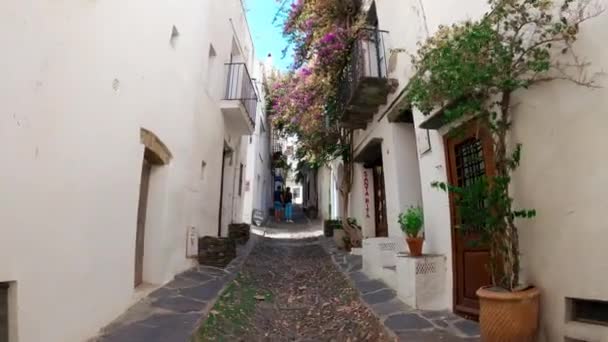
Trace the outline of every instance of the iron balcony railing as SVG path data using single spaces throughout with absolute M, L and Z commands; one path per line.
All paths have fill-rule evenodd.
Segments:
M 227 100 L 240 100 L 247 112 L 252 123 L 255 124 L 257 106 L 258 98 L 255 86 L 251 78 L 245 63 L 225 63 L 227 75 L 226 82 L 226 89 L 224 99 Z
M 282 145 L 280 141 L 280 138 L 278 134 L 273 134 L 272 139 L 271 145 L 272 147 L 272 152 L 282 152 Z
M 358 37 L 351 48 L 350 61 L 343 72 L 340 93 L 343 104 L 350 102 L 362 79 L 368 78 L 385 79 L 388 77 L 387 66 L 387 53 L 385 43 L 387 39 L 388 31 L 380 30 L 376 28 L 364 28 L 359 31 Z

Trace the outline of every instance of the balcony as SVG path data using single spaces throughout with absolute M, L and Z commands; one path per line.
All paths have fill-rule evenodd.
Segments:
M 245 135 L 249 135 L 254 132 L 257 106 L 258 98 L 255 86 L 251 78 L 245 63 L 225 63 L 226 71 L 226 87 L 224 97 L 220 105 L 221 110 L 225 118 L 226 126 L 232 131 L 238 134 Z
M 372 120 L 379 107 L 387 103 L 388 95 L 396 90 L 398 85 L 397 79 L 388 78 L 387 65 L 387 54 L 385 43 L 388 32 L 372 28 L 362 30 L 358 39 L 353 45 L 351 52 L 351 61 L 344 71 L 340 92 L 340 101 L 344 107 L 341 125 L 346 128 L 359 129 L 365 129 L 368 122 Z

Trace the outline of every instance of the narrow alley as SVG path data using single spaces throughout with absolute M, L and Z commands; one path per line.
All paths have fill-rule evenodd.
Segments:
M 322 0 L 44 1 L 1 0 L 0 7 L 3 88 L 0 92 L 0 143 L 3 166 L 0 170 L 0 342 L 142 342 L 271 341 L 350 342 L 608 342 L 608 270 L 606 266 L 608 161 L 603 152 L 608 145 L 608 46 L 602 42 L 608 31 L 608 0 Z
M 209 317 L 197 334 L 198 341 L 220 340 L 231 341 L 325 341 L 331 340 L 372 341 L 386 341 L 390 340 L 382 325 L 358 298 L 356 290 L 351 287 L 346 279 L 336 268 L 317 238 L 281 239 L 261 238 L 245 262 L 242 271 L 237 278 L 228 288 L 216 304 Z M 315 225 L 308 223 L 308 220 L 297 207 L 294 214 L 294 223 L 272 224 L 264 232 L 269 233 L 279 230 L 284 233 L 291 230 L 292 236 L 297 236 L 314 230 Z
M 318 222 L 311 222 L 302 212 L 299 206 L 294 213 L 294 223 L 270 223 L 263 231 L 267 236 L 281 235 L 282 239 L 260 238 L 244 264 L 241 272 L 219 299 L 195 336 L 197 341 L 389 341 L 397 340 L 410 342 L 423 341 L 477 341 L 478 329 L 463 319 L 445 312 L 419 312 L 402 303 L 391 289 L 380 281 L 368 279 L 361 271 L 361 257 L 348 254 L 336 249 L 333 241 L 322 237 L 311 237 L 322 228 Z
M 381 281 L 369 279 L 361 270 L 362 262 L 361 257 L 337 250 L 332 240 L 317 236 L 321 228 L 318 222 L 309 220 L 299 206 L 295 206 L 294 223 L 270 223 L 260 229 L 263 235 L 253 236 L 248 244 L 239 250 L 239 256 L 225 269 L 201 266 L 177 276 L 175 280 L 154 292 L 105 329 L 105 333 L 95 341 L 102 342 L 139 342 L 184 341 L 191 339 L 196 342 L 213 341 L 417 341 L 478 341 L 478 331 L 475 325 L 457 316 L 444 311 L 417 311 L 401 302 L 394 291 Z M 284 237 L 279 239 L 267 237 L 278 235 Z
M 241 273 L 219 300 L 197 335 L 199 341 L 223 340 L 232 341 L 389 341 L 390 339 L 380 323 L 358 298 L 356 290 L 351 287 L 345 277 L 337 270 L 329 257 L 317 242 L 308 240 L 294 241 L 263 239 L 255 248 L 246 262 Z

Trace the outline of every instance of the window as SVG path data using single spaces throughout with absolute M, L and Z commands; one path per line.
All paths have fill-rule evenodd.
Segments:
M 8 341 L 9 337 L 9 283 L 0 283 L 0 341 Z
M 242 195 L 243 177 L 243 167 L 244 167 L 242 163 L 240 165 L 239 176 L 239 180 L 238 195 L 240 196 Z
M 458 186 L 465 187 L 472 185 L 486 174 L 483 156 L 483 151 L 481 141 L 475 138 L 470 138 L 461 143 L 456 146 L 456 169 Z
M 569 308 L 569 320 L 596 325 L 608 326 L 608 302 L 604 301 L 573 298 L 567 299 L 567 304 Z
M 206 167 L 207 163 L 203 160 L 201 163 L 201 168 L 200 179 L 203 180 L 204 180 L 205 176 Z
M 176 47 L 178 38 L 179 36 L 179 32 L 175 25 L 172 26 L 170 41 L 170 45 L 174 48 Z
M 207 69 L 206 76 L 206 87 L 212 94 L 211 89 L 215 89 L 213 86 L 215 82 L 215 77 L 217 66 L 217 55 L 215 50 L 212 44 L 210 44 L 209 49 Z

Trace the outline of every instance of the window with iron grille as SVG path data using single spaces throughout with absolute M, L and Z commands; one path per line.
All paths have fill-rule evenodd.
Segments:
M 455 161 L 457 185 L 462 188 L 466 188 L 472 186 L 481 180 L 486 174 L 486 166 L 484 161 L 483 148 L 481 141 L 475 137 L 471 137 L 456 145 L 455 148 Z M 486 208 L 485 200 L 481 199 L 477 205 L 480 210 Z M 462 225 L 467 226 L 464 218 L 460 216 L 459 220 Z
M 455 146 L 456 158 L 456 166 L 458 186 L 461 187 L 465 187 L 471 185 L 484 176 L 486 172 L 484 163 L 482 145 L 480 140 L 475 138 L 470 138 Z

